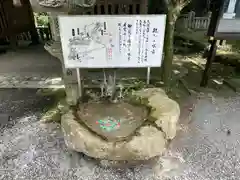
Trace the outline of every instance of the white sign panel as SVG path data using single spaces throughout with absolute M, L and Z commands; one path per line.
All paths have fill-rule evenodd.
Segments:
M 59 23 L 62 48 L 65 66 L 67 68 L 112 68 L 145 67 L 160 67 L 162 58 L 164 39 L 166 15 L 151 15 L 121 16 L 98 16 L 59 16 Z
M 240 33 L 240 0 L 224 0 L 223 13 L 221 17 L 220 16 L 219 24 L 217 28 L 217 33 L 225 33 L 232 34 L 232 36 L 233 36 Z

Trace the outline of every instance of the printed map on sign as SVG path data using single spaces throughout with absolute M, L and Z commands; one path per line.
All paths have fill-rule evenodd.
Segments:
M 59 16 L 59 22 L 61 39 L 64 61 L 66 68 L 99 68 L 130 67 L 159 67 L 161 64 L 163 49 L 166 15 L 141 15 L 139 16 Z

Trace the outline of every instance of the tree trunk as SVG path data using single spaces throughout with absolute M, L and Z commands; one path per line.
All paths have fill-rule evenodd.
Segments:
M 168 11 L 167 15 L 166 28 L 165 32 L 164 49 L 164 58 L 162 66 L 162 79 L 164 83 L 165 86 L 168 87 L 170 83 L 171 80 L 172 68 L 173 57 L 174 49 L 173 43 L 174 39 L 174 32 L 176 20 L 176 13 L 175 13 L 173 8 L 170 8 Z

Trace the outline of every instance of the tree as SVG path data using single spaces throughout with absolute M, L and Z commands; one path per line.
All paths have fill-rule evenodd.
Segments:
M 162 65 L 162 79 L 164 83 L 165 86 L 168 87 L 171 80 L 172 67 L 173 57 L 173 46 L 174 36 L 174 32 L 176 21 L 180 14 L 181 10 L 191 2 L 191 0 L 163 0 L 167 16 L 166 27 L 165 33 L 164 50 L 164 59 Z

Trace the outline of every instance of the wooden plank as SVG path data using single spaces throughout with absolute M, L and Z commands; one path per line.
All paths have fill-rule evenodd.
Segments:
M 97 14 L 100 15 L 101 13 L 101 4 L 97 4 Z
M 148 8 L 148 1 L 144 0 L 141 0 L 139 4 L 140 6 L 140 14 L 147 14 Z
M 10 34 L 10 30 L 8 29 L 9 27 L 9 18 L 8 14 L 10 10 L 11 11 L 10 7 L 12 7 L 9 4 L 10 1 L 0 1 L 0 15 L 1 27 L 0 25 L 1 29 L 1 32 L 0 37 L 2 38 Z
M 119 4 L 113 4 L 114 9 L 114 13 L 115 15 L 119 13 L 118 10 L 119 12 Z
M 137 3 L 136 6 L 136 14 L 141 14 L 141 5 Z
M 136 12 L 137 8 L 137 4 L 135 2 L 132 7 L 133 7 L 133 14 L 137 14 L 137 10 Z
M 124 14 L 123 10 L 123 6 L 125 5 L 122 4 L 118 4 L 118 14 Z
M 124 14 L 130 14 L 129 11 L 129 4 L 125 4 L 124 7 Z
M 216 55 L 217 47 L 217 41 L 216 39 L 212 40 L 211 45 L 211 46 L 207 60 L 207 61 L 204 72 L 202 77 L 201 84 L 199 84 L 203 87 L 206 87 L 208 83 L 209 78 L 211 70 L 212 64 Z
M 98 6 L 96 4 L 93 9 L 93 14 L 96 15 L 98 11 Z
M 109 4 L 108 5 L 109 14 L 114 14 L 114 5 L 111 3 Z
M 104 4 L 104 8 L 105 14 L 110 14 L 110 12 L 108 10 L 108 2 L 109 1 L 105 0 Z

